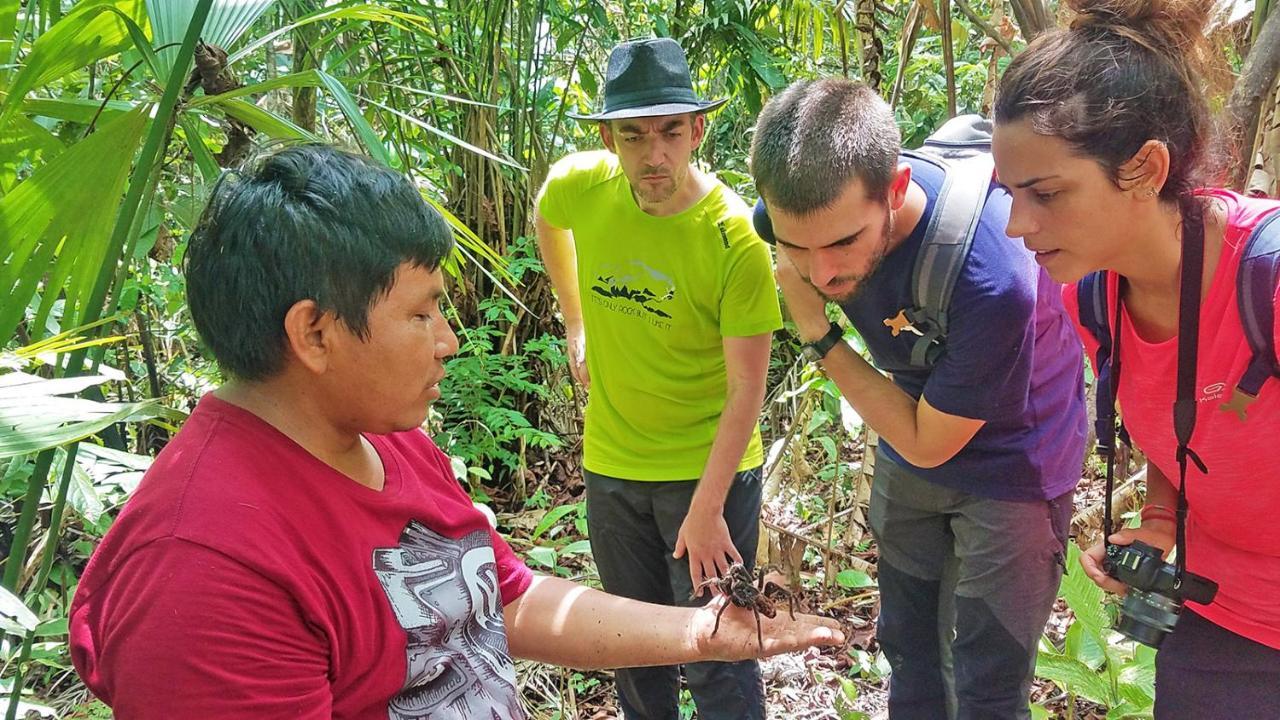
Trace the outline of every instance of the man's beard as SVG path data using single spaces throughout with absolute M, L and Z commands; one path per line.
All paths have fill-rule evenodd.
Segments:
M 633 192 L 646 203 L 653 205 L 661 204 L 672 198 L 687 178 L 688 174 L 687 168 L 683 173 L 678 169 L 673 169 L 669 175 L 666 182 L 657 186 L 647 186 L 643 182 L 633 185 Z
M 826 299 L 839 305 L 844 305 L 857 299 L 866 286 L 867 282 L 878 270 L 887 256 L 893 229 L 893 215 L 887 206 L 885 210 L 884 230 L 878 246 L 870 261 L 866 271 L 858 275 L 837 277 L 833 284 L 841 285 L 851 281 L 854 285 L 849 291 L 839 295 L 830 295 L 824 292 L 810 281 L 811 285 Z

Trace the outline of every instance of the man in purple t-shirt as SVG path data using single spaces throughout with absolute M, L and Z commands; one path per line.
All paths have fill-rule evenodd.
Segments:
M 819 362 L 867 424 L 881 435 L 869 519 L 879 546 L 879 580 L 882 602 L 877 634 L 892 667 L 889 704 L 891 718 L 1029 718 L 1028 697 L 1039 639 L 1060 582 L 1074 486 L 1080 477 L 1086 425 L 1082 386 L 1082 353 L 1061 303 L 1059 290 L 1021 245 L 1005 236 L 1010 197 L 992 182 L 973 241 L 952 295 L 944 351 L 930 369 L 915 368 L 909 360 L 916 336 L 893 320 L 912 303 L 913 269 L 947 171 L 930 161 L 900 155 L 900 138 L 891 109 L 866 85 L 833 79 L 795 83 L 761 112 L 753 147 L 752 170 L 762 200 L 756 211 L 757 230 L 778 246 L 778 280 L 808 355 Z M 826 319 L 826 302 L 836 302 L 868 345 L 875 368 L 840 340 L 840 327 Z

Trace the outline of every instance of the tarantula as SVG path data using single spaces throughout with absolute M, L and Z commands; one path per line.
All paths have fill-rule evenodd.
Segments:
M 745 566 L 739 563 L 733 563 L 725 576 L 705 580 L 694 589 L 692 597 L 697 598 L 707 587 L 714 587 L 726 596 L 728 600 L 717 614 L 712 636 L 716 634 L 723 614 L 730 604 L 752 610 L 756 620 L 758 641 L 762 649 L 763 643 L 760 615 L 772 618 L 776 616 L 777 610 L 775 599 L 780 600 L 784 598 L 788 601 L 790 618 L 795 621 L 796 598 L 789 590 L 775 583 L 765 581 L 763 567 L 759 572 L 758 581 L 754 581 L 750 572 Z

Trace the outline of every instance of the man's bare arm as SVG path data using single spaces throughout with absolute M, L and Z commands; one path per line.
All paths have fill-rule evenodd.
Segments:
M 754 615 L 748 610 L 736 607 L 726 608 L 718 632 L 711 634 L 722 599 L 700 608 L 684 608 L 646 603 L 610 595 L 557 577 L 536 576 L 528 591 L 503 609 L 510 652 L 513 656 L 558 665 L 584 669 L 668 665 L 702 660 L 733 661 L 799 650 L 816 645 L 838 645 L 845 640 L 835 619 L 799 614 L 793 622 L 785 611 L 773 619 L 761 617 L 765 648 L 758 647 Z

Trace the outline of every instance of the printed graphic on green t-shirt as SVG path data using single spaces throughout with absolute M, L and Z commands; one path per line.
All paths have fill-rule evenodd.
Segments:
M 656 217 L 639 210 L 613 153 L 603 151 L 573 154 L 553 166 L 538 211 L 549 224 L 573 231 L 587 343 L 587 364 L 591 379 L 584 443 L 584 467 L 599 474 L 638 480 L 685 480 L 700 477 L 716 433 L 727 392 L 723 337 L 745 337 L 770 332 L 782 326 L 768 247 L 753 233 L 748 206 L 722 183 L 689 210 L 673 216 Z M 764 460 L 758 428 L 738 468 L 754 467 Z

